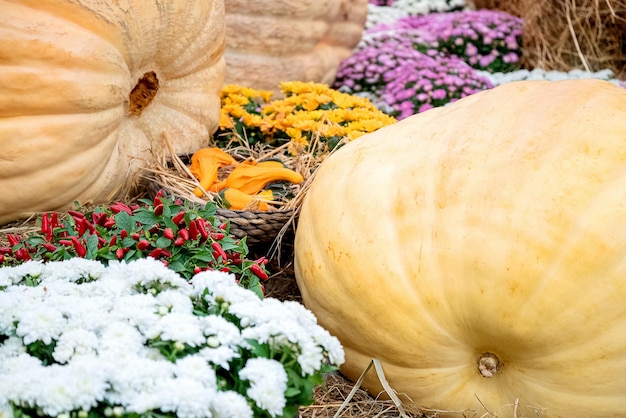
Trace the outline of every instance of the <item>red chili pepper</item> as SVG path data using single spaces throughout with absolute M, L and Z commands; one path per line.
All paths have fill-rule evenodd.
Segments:
M 104 221 L 106 218 L 106 214 L 102 213 L 92 212 L 91 215 L 91 221 L 95 224 L 101 226 L 103 226 Z
M 116 222 L 113 216 L 109 216 L 111 217 L 106 218 L 103 225 L 105 228 L 109 229 L 113 228 L 116 224 Z
M 172 229 L 170 228 L 165 228 L 163 232 L 163 236 L 168 239 L 170 239 L 170 240 L 174 238 L 174 233 Z
M 13 253 L 12 252 L 12 248 L 8 247 L 0 247 L 0 255 L 9 254 Z
M 75 218 L 77 228 L 77 232 L 78 236 L 83 236 L 87 228 L 86 227 L 85 223 L 84 223 L 86 219 L 84 218 Z
M 121 202 L 115 202 L 114 204 L 110 206 L 110 210 L 114 213 L 119 213 L 123 211 L 129 214 L 131 216 L 132 212 L 131 208 L 127 205 Z
M 224 267 L 222 268 L 218 271 L 225 272 L 230 272 L 230 268 L 228 267 Z
M 226 253 L 223 249 L 221 245 L 217 242 L 213 242 L 212 245 L 212 247 L 218 255 L 218 256 L 222 257 L 221 262 L 226 262 L 226 261 L 228 258 Z
M 91 234 L 94 234 L 99 236 L 99 234 L 97 230 L 94 225 L 88 219 L 84 219 L 84 223 L 85 227 L 89 230 Z
M 145 250 L 150 247 L 150 245 L 149 241 L 145 240 L 140 240 L 137 244 L 137 249 L 141 251 Z
M 227 236 L 223 233 L 220 233 L 212 232 L 210 235 L 212 239 L 217 240 L 221 240 Z
M 122 259 L 125 253 L 123 248 L 117 248 L 115 254 L 118 259 Z
M 107 244 L 107 241 L 103 238 L 99 236 L 98 237 L 98 248 L 102 248 L 103 246 Z
M 77 236 L 73 236 L 70 238 L 72 242 L 78 256 L 82 258 L 83 256 L 84 258 L 87 252 L 87 249 Z
M 181 229 L 178 231 L 178 235 L 185 240 L 189 240 L 190 236 L 189 230 L 185 229 Z
M 182 199 L 178 198 L 175 200 L 175 204 L 180 206 L 180 205 L 184 204 L 183 203 Z
M 158 258 L 161 256 L 167 257 L 171 257 L 171 253 L 169 251 L 159 248 L 157 248 L 152 251 L 152 252 L 148 254 L 149 257 Z
M 57 212 L 53 212 L 50 218 L 50 228 L 54 228 L 58 226 L 59 226 L 58 220 L 58 216 Z
M 203 269 L 201 267 L 197 266 L 194 269 L 194 274 L 197 274 L 203 271 Z
M 80 219 L 85 219 L 85 214 L 79 211 L 73 210 L 68 210 L 67 213 L 72 216 L 75 220 Z
M 120 237 L 123 239 L 127 237 L 128 235 L 128 234 L 127 230 L 122 230 L 120 233 Z
M 27 250 L 24 248 L 19 248 L 14 254 L 16 259 L 23 261 L 31 260 L 31 257 Z
M 163 214 L 164 207 L 163 204 L 159 204 L 155 206 L 153 211 L 155 215 L 159 216 Z
M 178 225 L 182 223 L 184 221 L 185 213 L 184 211 L 181 211 L 173 217 L 172 218 L 172 222 L 173 220 L 174 224 Z
M 198 231 L 197 227 L 196 220 L 192 220 L 190 223 L 189 230 L 190 239 L 192 240 L 196 240 L 198 236 Z
M 131 235 L 131 238 L 136 241 L 140 239 L 140 234 L 136 232 Z
M 164 264 L 164 266 L 168 267 L 169 265 L 169 261 L 164 259 L 160 261 Z
M 12 247 L 18 244 L 19 242 L 19 236 L 11 234 L 7 234 L 7 238 L 9 242 L 9 243 Z
M 196 221 L 198 231 L 202 237 L 203 241 L 204 240 L 208 239 L 209 235 L 209 233 L 207 229 L 206 230 L 205 220 L 199 217 Z
M 43 246 L 47 251 L 52 252 L 56 251 L 57 247 L 54 245 L 50 243 L 42 243 Z
M 41 233 L 43 234 L 47 234 L 50 227 L 49 222 L 49 218 L 48 213 L 43 213 L 41 219 Z
M 0 265 L 4 263 L 5 261 L 5 256 L 2 254 L 0 254 Z
M 184 238 L 180 237 L 179 237 L 175 240 L 174 241 L 174 245 L 178 247 L 182 246 L 187 241 Z
M 46 232 L 46 241 L 50 242 L 53 241 L 54 235 L 54 227 L 52 227 L 51 224 Z
M 263 256 L 254 261 L 254 263 L 261 265 L 267 265 L 269 261 L 265 256 Z
M 224 222 L 222 223 L 217 227 L 223 230 L 226 230 L 228 225 L 228 223 L 226 222 Z
M 155 206 L 155 207 L 162 203 L 161 199 L 159 198 L 163 196 L 163 194 L 164 194 L 162 189 L 159 189 L 155 195 L 153 202 L 153 206 Z
M 114 246 L 117 242 L 117 235 L 115 235 L 110 239 L 109 244 L 109 246 Z
M 252 264 L 250 267 L 250 271 L 256 276 L 260 279 L 264 281 L 268 280 L 269 277 L 267 273 L 257 264 Z

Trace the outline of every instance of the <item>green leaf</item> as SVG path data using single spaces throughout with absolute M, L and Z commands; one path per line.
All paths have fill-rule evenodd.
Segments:
M 160 237 L 156 240 L 155 245 L 156 247 L 161 248 L 167 248 L 171 245 L 172 241 L 169 239 L 164 237 Z
M 85 256 L 86 259 L 92 259 L 90 260 L 96 259 L 96 257 L 98 253 L 98 236 L 94 234 L 88 235 L 85 241 L 86 243 L 87 252 Z
M 160 217 L 155 214 L 151 210 L 143 209 L 143 208 L 136 211 L 133 216 L 133 220 L 143 225 L 147 225 L 151 226 L 159 222 Z
M 294 387 L 289 387 L 285 392 L 285 397 L 293 397 L 300 394 L 301 392 L 300 390 Z
M 120 229 L 126 230 L 129 234 L 136 231 L 136 221 L 126 212 L 122 211 L 114 216 L 116 223 L 117 227 Z

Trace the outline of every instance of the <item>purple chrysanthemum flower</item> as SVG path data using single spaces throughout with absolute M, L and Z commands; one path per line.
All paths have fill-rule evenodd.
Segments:
M 501 11 L 487 10 L 467 10 L 458 12 L 437 13 L 401 18 L 393 24 L 381 24 L 367 30 L 370 35 L 379 32 L 401 31 L 405 33 L 412 31 L 419 32 L 422 49 L 435 47 L 442 53 L 459 57 L 475 68 L 492 72 L 506 72 L 516 70 L 519 66 L 519 59 L 521 55 L 522 33 L 522 19 Z
M 413 61 L 403 61 L 396 67 L 388 71 L 384 76 L 386 83 L 380 92 L 381 99 L 393 108 L 398 120 L 434 107 L 439 107 L 455 101 L 461 98 L 493 87 L 489 80 L 481 76 L 472 68 L 460 59 L 456 57 L 431 57 L 418 52 L 422 57 Z

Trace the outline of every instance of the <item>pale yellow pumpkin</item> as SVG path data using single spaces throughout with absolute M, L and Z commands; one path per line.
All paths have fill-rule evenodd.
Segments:
M 343 373 L 356 380 L 372 358 L 380 359 L 390 385 L 420 406 L 445 411 L 475 410 L 478 417 L 490 410 L 499 417 L 530 416 L 576 418 L 625 416 L 626 410 L 626 90 L 603 80 L 527 81 L 511 83 L 467 97 L 447 107 L 432 109 L 367 135 L 343 147 L 322 164 L 302 205 L 295 240 L 295 272 L 305 305 L 317 315 L 321 324 L 340 339 L 347 352 Z M 374 371 L 369 372 L 364 386 L 375 396 L 382 390 Z M 451 412 L 437 416 L 462 416 Z
M 227 44 L 225 54 L 227 65 L 226 82 L 230 84 L 238 84 L 253 88 L 274 91 L 277 95 L 281 94 L 278 85 L 284 81 L 299 81 L 331 84 L 334 80 L 338 66 L 342 60 L 350 56 L 352 50 L 360 40 L 366 21 L 368 0 L 225 0 Z
M 0 0 L 0 223 L 8 222 L 31 212 L 64 208 L 76 201 L 85 202 L 106 200 L 128 190 L 142 168 L 166 151 L 163 136 L 168 139 L 177 154 L 190 153 L 207 144 L 218 125 L 219 111 L 219 92 L 223 84 L 225 65 L 223 55 L 225 37 L 223 1 L 153 0 L 96 1 L 92 0 Z

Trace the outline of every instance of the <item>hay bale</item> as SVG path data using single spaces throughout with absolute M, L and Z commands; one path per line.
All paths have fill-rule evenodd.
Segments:
M 610 68 L 618 78 L 626 79 L 626 2 L 622 0 L 565 0 L 561 1 L 545 0 L 474 0 L 474 7 L 501 10 L 520 17 L 524 20 L 522 66 L 529 69 L 540 68 L 547 70 L 568 71 L 575 69 L 598 71 Z

